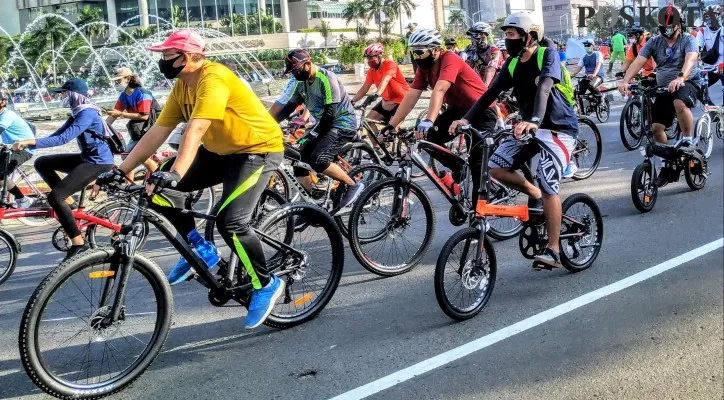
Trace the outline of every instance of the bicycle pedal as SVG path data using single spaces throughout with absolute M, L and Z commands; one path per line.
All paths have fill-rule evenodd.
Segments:
M 537 271 L 545 270 L 552 271 L 553 269 L 554 268 L 546 264 L 539 262 L 535 261 L 537 262 L 534 262 L 532 267 L 534 271 L 539 272 Z

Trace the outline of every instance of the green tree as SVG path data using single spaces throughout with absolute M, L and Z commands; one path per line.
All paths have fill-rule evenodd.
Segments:
M 466 27 L 465 20 L 465 16 L 464 12 L 460 9 L 455 9 L 450 12 L 448 22 L 449 28 L 454 32 L 458 33 L 463 31 Z
M 608 6 L 598 8 L 597 13 L 601 13 L 601 16 L 604 23 L 600 25 L 598 15 L 594 18 L 591 19 L 588 25 L 588 31 L 593 33 L 600 38 L 611 36 L 614 30 L 621 30 L 625 29 L 625 22 L 620 16 L 616 21 L 612 21 L 612 8 Z
M 32 44 L 33 53 L 38 56 L 48 49 L 54 52 L 56 48 L 69 37 L 72 32 L 71 28 L 66 22 L 59 18 L 54 16 L 47 16 L 39 29 L 34 32 L 30 37 Z M 56 77 L 55 55 L 53 55 L 51 69 L 54 80 Z M 69 50 L 66 46 L 66 50 Z
M 394 15 L 393 19 L 398 19 L 400 24 L 400 36 L 404 38 L 404 30 L 402 22 L 402 14 L 406 15 L 408 19 L 412 17 L 412 12 L 417 6 L 413 0 L 386 0 L 386 5 L 389 10 L 394 11 Z
M 269 15 L 262 15 L 261 20 L 262 29 L 264 34 L 270 34 L 282 31 L 282 27 L 281 23 L 277 21 L 273 16 Z
M 87 6 L 80 10 L 76 24 L 77 26 L 81 27 L 89 42 L 91 41 L 93 37 L 101 37 L 107 34 L 107 25 L 99 23 L 103 21 L 103 10 L 100 8 Z
M 324 44 L 325 50 L 327 47 L 328 39 L 331 33 L 331 29 L 330 25 L 326 20 L 322 19 L 319 26 L 315 27 L 315 31 L 316 29 L 321 35 L 324 39 Z
M 170 17 L 170 21 L 174 29 L 178 27 L 179 27 L 179 23 L 186 18 L 185 15 L 185 11 L 183 10 L 178 6 L 174 6 Z
M 355 21 L 358 39 L 361 39 L 367 35 L 367 28 L 360 22 L 366 19 L 368 7 L 364 0 L 353 0 L 344 7 L 342 18 L 343 17 L 347 25 L 349 25 L 351 21 Z
M 139 28 L 133 31 L 131 34 L 135 39 L 139 40 L 146 39 L 154 35 L 155 34 L 157 29 L 155 25 L 149 25 L 149 27 L 147 28 Z

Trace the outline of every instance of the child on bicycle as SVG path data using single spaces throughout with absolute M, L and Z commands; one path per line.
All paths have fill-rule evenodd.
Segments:
M 6 145 L 12 145 L 15 141 L 30 140 L 35 138 L 33 130 L 29 123 L 17 114 L 7 108 L 8 99 L 5 94 L 0 92 L 0 135 L 2 138 L 2 143 Z M 8 155 L 9 161 L 7 169 L 5 169 L 5 160 L 0 157 L 0 186 L 5 178 L 13 172 L 16 168 L 32 158 L 34 151 L 30 149 L 13 151 Z M 13 195 L 18 208 L 26 208 L 30 207 L 33 201 L 30 197 L 26 197 L 11 179 L 7 184 L 9 193 Z

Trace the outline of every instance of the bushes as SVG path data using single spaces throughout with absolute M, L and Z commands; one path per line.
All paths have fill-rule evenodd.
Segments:
M 365 48 L 370 44 L 379 40 L 366 40 L 368 41 L 353 39 L 355 40 L 344 40 L 338 48 L 337 57 L 342 65 L 351 65 L 355 63 L 360 63 L 364 61 L 364 57 L 363 56 Z M 403 42 L 397 38 L 388 37 L 381 40 L 385 48 L 384 58 L 390 57 L 396 61 L 404 57 L 404 42 Z

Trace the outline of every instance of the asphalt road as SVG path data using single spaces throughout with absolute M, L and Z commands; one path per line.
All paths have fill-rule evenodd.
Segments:
M 602 165 L 589 180 L 563 184 L 563 197 L 581 191 L 595 198 L 604 216 L 604 246 L 593 268 L 575 275 L 563 271 L 535 272 L 519 253 L 516 239 L 494 243 L 498 258 L 498 276 L 492 298 L 481 315 L 462 323 L 454 323 L 441 312 L 434 297 L 433 274 L 435 260 L 445 240 L 456 230 L 447 220 L 447 207 L 438 195 L 430 193 L 436 205 L 437 221 L 434 244 L 421 265 L 405 275 L 383 280 L 364 271 L 347 251 L 344 277 L 332 301 L 314 321 L 283 331 L 262 327 L 250 333 L 243 330 L 244 309 L 237 306 L 217 308 L 208 304 L 205 290 L 193 281 L 174 288 L 174 324 L 162 354 L 138 381 L 113 399 L 215 399 L 220 398 L 291 399 L 370 398 L 393 399 L 722 399 L 724 374 L 723 286 L 724 186 L 724 144 L 717 138 L 710 162 L 711 175 L 702 191 L 692 193 L 683 181 L 663 188 L 653 212 L 642 216 L 633 206 L 629 192 L 631 172 L 642 159 L 639 153 L 626 151 L 619 140 L 618 123 L 621 104 L 619 100 L 608 123 L 599 125 L 604 141 Z M 26 376 L 18 359 L 17 340 L 19 319 L 31 292 L 61 257 L 49 244 L 50 230 L 9 226 L 24 245 L 17 272 L 0 289 L 0 398 L 45 398 Z M 176 260 L 171 249 L 155 237 L 143 252 L 168 271 Z

